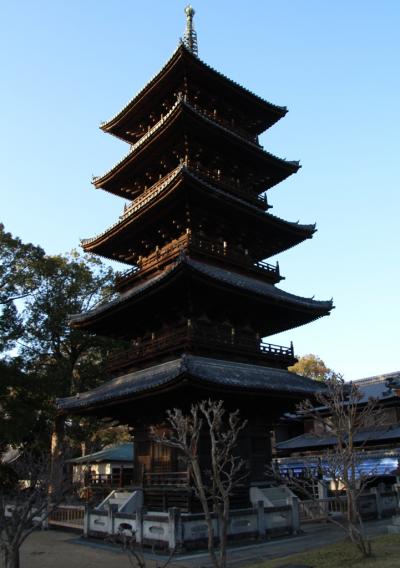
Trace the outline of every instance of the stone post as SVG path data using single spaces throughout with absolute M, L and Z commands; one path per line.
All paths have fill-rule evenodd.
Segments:
M 168 541 L 169 551 L 177 550 L 182 543 L 182 530 L 180 508 L 173 507 L 168 510 Z
M 143 541 L 143 509 L 141 508 L 136 511 L 136 530 L 135 537 L 136 543 L 142 545 Z
M 107 505 L 108 519 L 108 533 L 111 535 L 115 534 L 114 533 L 114 517 L 115 505 L 113 504 L 108 503 Z
M 300 532 L 300 520 L 299 501 L 298 497 L 294 496 L 292 496 L 287 499 L 287 504 L 290 505 L 291 509 L 291 528 L 292 532 L 296 534 Z
M 382 506 L 382 502 L 379 488 L 375 487 L 371 489 L 371 493 L 375 494 L 376 502 L 376 504 L 377 518 L 380 519 L 382 518 L 382 511 L 383 507 Z
M 327 499 L 328 497 L 328 489 L 327 484 L 326 482 L 322 480 L 318 480 L 318 485 L 317 483 L 318 491 L 318 499 Z
M 397 500 L 397 509 L 399 509 L 400 505 L 400 483 L 396 482 L 393 486 L 394 491 L 396 492 Z M 399 479 L 398 477 L 395 479 Z
M 260 500 L 260 501 L 257 502 L 257 519 L 258 533 L 258 537 L 263 540 L 266 536 L 266 525 L 264 509 L 264 502 Z
M 88 504 L 85 504 L 84 517 L 83 531 L 83 535 L 86 539 L 89 535 L 90 519 L 90 510 Z

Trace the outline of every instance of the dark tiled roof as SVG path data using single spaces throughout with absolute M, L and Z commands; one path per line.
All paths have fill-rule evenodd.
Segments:
M 130 146 L 129 151 L 110 168 L 106 172 L 99 176 L 95 176 L 93 180 L 94 185 L 99 188 L 106 182 L 108 178 L 123 170 L 129 164 L 135 161 L 138 153 L 142 147 L 150 146 L 151 142 L 159 131 L 165 127 L 166 132 L 173 126 L 178 116 L 195 116 L 201 120 L 203 125 L 213 128 L 212 136 L 217 135 L 222 132 L 228 133 L 231 141 L 236 144 L 240 142 L 244 148 L 258 155 L 259 159 L 266 160 L 275 166 L 286 171 L 286 175 L 281 181 L 289 175 L 297 172 L 301 166 L 299 162 L 295 160 L 287 160 L 279 157 L 266 150 L 258 144 L 253 142 L 247 138 L 244 138 L 233 130 L 227 128 L 218 122 L 209 118 L 183 99 L 178 99 L 168 112 L 145 134 L 136 142 Z
M 189 259 L 187 261 L 189 265 L 199 272 L 204 274 L 220 282 L 224 282 L 233 286 L 247 290 L 261 295 L 266 296 L 285 303 L 290 303 L 313 309 L 328 310 L 332 309 L 332 301 L 317 301 L 310 298 L 300 297 L 284 291 L 266 282 L 229 270 L 204 263 L 197 260 Z
M 110 447 L 94 453 L 68 460 L 68 462 L 76 464 L 111 462 L 120 462 L 124 461 L 129 462 L 133 462 L 134 450 L 134 444 L 131 442 L 127 442 L 116 446 Z
M 359 389 L 363 396 L 360 402 L 367 402 L 369 398 L 375 398 L 381 401 L 392 398 L 396 395 L 389 387 L 387 381 L 399 378 L 400 380 L 400 371 L 389 373 L 375 376 L 356 380 L 353 382 Z
M 285 304 L 291 304 L 295 307 L 304 308 L 324 312 L 325 313 L 333 308 L 332 301 L 317 301 L 312 299 L 294 295 L 280 289 L 271 284 L 262 281 L 227 269 L 214 266 L 182 255 L 176 262 L 166 269 L 160 274 L 129 290 L 110 302 L 103 304 L 92 310 L 78 315 L 73 315 L 70 319 L 71 323 L 84 321 L 96 316 L 107 312 L 115 307 L 140 294 L 157 283 L 166 279 L 172 272 L 177 271 L 180 266 L 187 265 L 196 272 L 204 275 L 219 283 L 224 283 L 237 288 L 249 291 Z
M 307 233 L 304 238 L 310 237 L 316 230 L 316 224 L 301 224 L 297 222 L 288 221 L 270 213 L 262 210 L 257 206 L 239 197 L 217 187 L 211 182 L 202 177 L 185 165 L 181 165 L 176 168 L 172 174 L 168 178 L 160 191 L 155 192 L 150 201 L 156 203 L 159 198 L 173 186 L 179 177 L 182 181 L 185 175 L 199 184 L 201 188 L 206 188 L 212 192 L 210 196 L 224 199 L 240 206 L 244 214 L 248 212 L 255 214 L 263 221 L 279 227 L 280 229 L 289 230 L 293 230 L 297 233 Z M 110 237 L 115 233 L 123 231 L 136 217 L 141 208 L 140 206 L 134 207 L 133 203 L 124 214 L 117 221 L 95 236 L 81 240 L 82 247 L 87 248 L 97 241 L 105 237 Z
M 314 381 L 281 369 L 189 355 L 185 355 L 177 359 L 134 372 L 112 380 L 97 388 L 80 394 L 74 397 L 70 397 L 56 400 L 58 409 L 66 412 L 109 403 L 146 391 L 154 390 L 167 384 L 185 377 L 198 382 L 222 385 L 231 389 L 265 392 L 288 393 L 303 396 L 311 395 L 321 386 Z
M 336 445 L 336 436 L 317 436 L 313 434 L 304 434 L 276 444 L 276 448 L 279 450 L 293 450 L 310 449 L 315 447 L 328 446 Z M 400 438 L 400 425 L 396 425 L 394 426 L 386 426 L 373 428 L 364 430 L 355 434 L 354 439 L 355 443 L 376 442 Z
M 116 298 L 110 301 L 101 304 L 89 311 L 78 314 L 71 315 L 69 320 L 71 324 L 77 323 L 86 320 L 91 317 L 99 315 L 108 311 L 114 307 L 121 304 L 130 298 L 140 295 L 143 292 L 150 288 L 158 282 L 164 280 L 176 267 L 176 265 L 172 265 L 161 273 L 140 284 L 137 284 L 134 288 L 122 293 Z
M 106 130 L 112 123 L 116 121 L 128 111 L 130 107 L 132 107 L 136 101 L 142 97 L 146 90 L 150 88 L 162 75 L 166 69 L 181 52 L 191 57 L 195 57 L 181 42 L 175 50 L 172 55 L 164 65 L 140 91 L 115 115 L 100 126 Z M 231 85 L 236 89 L 240 89 L 244 93 L 252 98 L 260 104 L 271 109 L 282 116 L 287 112 L 287 107 L 278 106 L 265 100 L 220 72 L 216 70 L 196 56 L 196 61 L 200 63 L 204 68 L 209 70 L 222 79 Z

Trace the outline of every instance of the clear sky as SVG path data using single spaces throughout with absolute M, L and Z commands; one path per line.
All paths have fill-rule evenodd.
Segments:
M 289 107 L 289 113 L 260 139 L 265 148 L 281 157 L 301 161 L 301 171 L 268 192 L 273 214 L 301 223 L 317 222 L 318 231 L 313 239 L 279 256 L 281 271 L 287 278 L 280 287 L 297 294 L 324 300 L 333 297 L 336 308 L 330 317 L 269 339 L 284 346 L 293 340 L 297 354 L 316 353 L 348 379 L 399 370 L 399 260 L 400 2 L 396 0 L 247 0 L 193 0 L 201 59 L 271 102 Z M 0 0 L 1 135 L 0 140 L 1 183 L 1 220 L 9 231 L 27 241 L 42 245 L 48 253 L 65 252 L 78 245 L 80 238 L 93 236 L 114 222 L 122 211 L 124 201 L 90 186 L 91 176 L 104 173 L 128 150 L 125 144 L 99 131 L 100 122 L 113 116 L 158 71 L 174 50 L 185 28 L 184 0 L 17 0 Z

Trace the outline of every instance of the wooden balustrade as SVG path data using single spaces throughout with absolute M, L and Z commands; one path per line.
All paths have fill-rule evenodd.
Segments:
M 207 256 L 219 258 L 239 267 L 243 267 L 253 272 L 268 274 L 273 277 L 274 281 L 279 281 L 280 278 L 279 265 L 272 265 L 266 262 L 260 261 L 254 262 L 250 256 L 239 250 L 226 244 L 192 234 L 187 233 L 146 257 L 139 259 L 137 265 L 124 273 L 118 273 L 116 277 L 116 286 L 127 284 L 137 273 L 145 274 L 160 268 L 177 257 L 180 251 L 195 252 L 200 253 Z
M 182 169 L 182 165 L 180 165 L 174 169 L 160 179 L 154 184 L 149 188 L 147 189 L 136 198 L 125 208 L 123 213 L 120 218 L 124 219 L 130 216 L 134 212 L 138 210 L 149 202 L 161 192 L 170 182 L 173 178 L 177 176 Z
M 139 340 L 130 348 L 113 356 L 109 359 L 108 364 L 110 370 L 122 369 L 145 359 L 175 351 L 179 348 L 188 347 L 198 351 L 219 351 L 255 357 L 265 360 L 293 364 L 295 360 L 293 346 L 285 347 L 260 341 L 254 334 L 249 333 L 226 326 L 197 322 L 192 324 L 183 324 L 174 330 L 148 338 Z
M 219 169 L 210 169 L 203 166 L 199 163 L 191 160 L 187 160 L 188 167 L 196 174 L 197 174 L 206 181 L 213 182 L 217 185 L 222 187 L 242 198 L 249 201 L 265 210 L 269 207 L 268 204 L 266 195 L 260 195 L 253 189 L 249 188 L 238 179 L 236 180 L 231 176 L 224 175 Z
M 84 518 L 85 508 L 82 506 L 73 506 L 63 505 L 55 508 L 49 515 L 48 522 L 50 526 L 57 526 L 76 529 L 82 528 L 84 523 Z
M 179 173 L 185 167 L 197 174 L 202 178 L 210 182 L 214 182 L 239 196 L 251 201 L 264 210 L 268 209 L 268 204 L 266 195 L 259 195 L 253 190 L 248 189 L 239 182 L 228 176 L 224 175 L 218 170 L 211 170 L 186 159 L 185 163 L 181 164 L 169 172 L 150 187 L 146 189 L 127 206 L 124 209 L 123 213 L 120 217 L 122 220 L 128 217 L 134 212 L 140 209 L 157 196 Z
M 190 475 L 188 471 L 181 472 L 144 472 L 144 484 L 148 486 L 150 485 L 153 486 L 159 485 L 163 486 L 167 485 L 174 486 L 189 486 L 190 482 Z
M 247 141 L 259 146 L 258 137 L 254 135 L 247 130 L 239 126 L 228 119 L 222 116 L 215 111 L 211 111 L 201 106 L 195 102 L 189 97 L 184 97 L 185 102 L 189 104 L 196 112 L 215 122 L 220 125 L 224 128 L 234 133 Z

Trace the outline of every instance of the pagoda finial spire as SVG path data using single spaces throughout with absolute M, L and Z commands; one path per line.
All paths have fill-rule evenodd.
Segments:
M 183 39 L 184 44 L 194 55 L 198 56 L 198 50 L 197 35 L 195 30 L 193 26 L 193 16 L 195 15 L 195 11 L 191 5 L 187 5 L 185 9 L 186 19 L 186 28 Z

